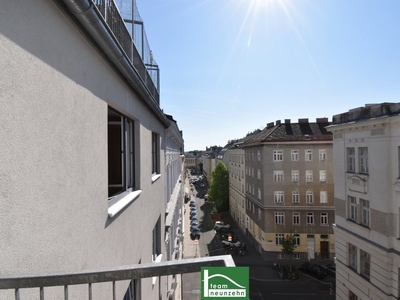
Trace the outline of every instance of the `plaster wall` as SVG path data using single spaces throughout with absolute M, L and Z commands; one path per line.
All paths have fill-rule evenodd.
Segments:
M 0 63 L 0 141 L 0 200 L 2 207 L 0 218 L 0 262 L 2 274 L 20 274 L 113 267 L 131 264 L 151 262 L 152 244 L 152 231 L 159 217 L 162 222 L 165 208 L 164 180 L 151 181 L 151 131 L 160 134 L 162 150 L 164 146 L 164 128 L 155 116 L 140 100 L 82 34 L 52 1 L 37 0 L 33 1 L 10 1 L 3 3 L 0 13 L 0 49 L 2 56 Z M 137 183 L 142 192 L 138 198 L 112 219 L 108 217 L 107 117 L 108 105 L 135 120 L 136 154 L 138 158 Z M 158 279 L 155 287 L 149 279 L 143 279 L 141 287 L 143 299 L 155 299 L 158 295 Z M 95 289 L 95 299 L 110 298 L 99 290 Z M 119 299 L 125 293 L 126 283 L 118 287 Z M 160 150 L 160 166 L 164 165 L 164 151 Z

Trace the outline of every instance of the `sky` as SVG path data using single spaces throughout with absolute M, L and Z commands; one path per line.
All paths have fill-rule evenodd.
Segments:
M 229 140 L 242 138 L 255 129 L 263 129 L 268 123 L 286 119 L 297 122 L 299 118 L 308 118 L 312 123 L 318 118 L 326 117 L 332 120 L 332 116 L 369 103 L 400 102 L 400 0 L 168 0 L 136 0 L 154 58 L 160 69 L 160 105 L 164 112 L 173 116 L 183 133 L 185 151 L 202 150 L 212 145 L 225 146 Z

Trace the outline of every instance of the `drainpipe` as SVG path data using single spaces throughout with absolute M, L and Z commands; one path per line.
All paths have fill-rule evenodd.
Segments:
M 104 23 L 102 18 L 98 13 L 94 6 L 93 2 L 89 0 L 62 0 L 68 8 L 69 12 L 73 14 L 106 54 L 108 57 L 136 91 L 162 122 L 165 128 L 169 127 L 170 123 L 143 82 L 140 76 L 109 32 L 108 28 Z

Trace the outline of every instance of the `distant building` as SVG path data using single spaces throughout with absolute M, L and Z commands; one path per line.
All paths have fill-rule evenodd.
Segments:
M 249 218 L 248 232 L 257 248 L 265 257 L 272 259 L 284 259 L 281 249 L 282 239 L 291 232 L 295 237 L 297 246 L 294 259 L 334 259 L 334 239 L 332 227 L 334 220 L 332 145 L 332 135 L 324 128 L 329 125 L 328 119 L 322 118 L 313 123 L 306 119 L 299 119 L 299 123 L 291 123 L 290 119 L 283 122 L 269 123 L 265 129 L 258 133 L 251 136 L 243 145 L 245 153 L 245 169 L 246 213 Z
M 336 242 L 336 299 L 399 299 L 400 295 L 400 156 L 400 103 L 384 103 L 368 105 L 354 109 L 334 116 L 332 124 L 328 129 L 333 135 L 333 148 L 335 189 L 335 223 L 334 230 Z

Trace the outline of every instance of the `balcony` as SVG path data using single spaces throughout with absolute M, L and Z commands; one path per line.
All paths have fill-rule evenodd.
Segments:
M 153 282 L 158 278 L 162 276 L 200 272 L 202 267 L 223 266 L 231 267 L 236 265 L 230 255 L 223 255 L 221 256 L 207 257 L 169 261 L 154 263 L 141 264 L 104 269 L 90 270 L 75 272 L 61 272 L 46 274 L 18 275 L 0 275 L 0 296 L 4 290 L 14 290 L 10 292 L 15 295 L 15 300 L 21 300 L 25 299 L 20 295 L 22 289 L 38 288 L 38 295 L 41 300 L 46 299 L 46 288 L 58 287 L 63 290 L 64 299 L 68 300 L 70 287 L 76 285 L 83 285 L 87 286 L 87 300 L 95 299 L 93 295 L 93 287 L 97 284 L 107 283 L 112 299 L 116 299 L 116 284 L 120 281 L 147 278 L 153 278 Z

